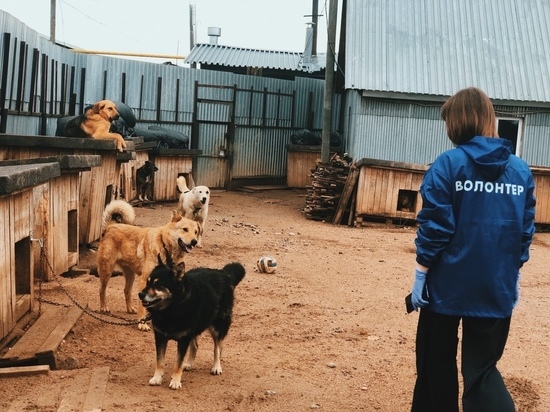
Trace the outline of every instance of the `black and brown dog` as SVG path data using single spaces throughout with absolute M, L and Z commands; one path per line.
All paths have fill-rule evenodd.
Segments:
M 204 330 L 209 330 L 214 342 L 214 364 L 210 373 L 217 375 L 223 373 L 220 360 L 222 343 L 228 332 L 232 321 L 232 312 L 234 300 L 234 290 L 245 275 L 245 269 L 241 263 L 229 263 L 221 270 L 206 268 L 195 268 L 185 273 L 183 264 L 166 266 L 159 258 L 159 264 L 148 277 L 146 286 L 139 294 L 142 303 L 151 315 L 151 320 L 155 335 L 156 357 L 156 367 L 154 375 L 149 381 L 149 385 L 162 385 L 165 355 L 168 340 L 177 340 L 177 362 L 172 374 L 169 386 L 172 389 L 180 389 L 182 372 L 192 367 L 198 347 L 197 338 Z M 189 347 L 189 355 L 186 363 L 183 361 Z
M 63 131 L 63 135 L 69 137 L 89 137 L 97 139 L 112 139 L 116 140 L 117 150 L 122 151 L 127 145 L 123 138 L 120 134 L 110 132 L 111 125 L 112 121 L 116 120 L 119 116 L 115 103 L 109 100 L 101 100 L 86 110 L 84 114 L 72 117 L 66 123 Z
M 136 174 L 136 187 L 138 195 L 138 199 L 141 201 L 148 201 L 148 194 L 150 193 L 154 172 L 158 171 L 158 167 L 155 166 L 153 162 L 147 160 L 141 167 L 137 169 Z

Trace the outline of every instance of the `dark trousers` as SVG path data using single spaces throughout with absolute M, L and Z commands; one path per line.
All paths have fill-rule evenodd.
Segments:
M 412 412 L 459 412 L 458 395 L 459 391 L 457 363 L 458 329 L 462 319 L 462 354 L 461 369 L 464 385 L 462 403 L 464 412 L 515 412 L 514 403 L 496 366 L 503 353 L 508 336 L 511 317 L 500 319 L 463 317 L 438 314 L 422 308 L 419 317 L 416 342 L 416 357 L 417 375 L 412 404 Z

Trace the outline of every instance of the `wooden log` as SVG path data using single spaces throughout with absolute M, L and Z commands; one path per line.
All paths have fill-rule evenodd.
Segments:
M 332 221 L 334 217 L 336 206 L 341 200 L 341 196 L 347 180 L 350 168 L 349 166 L 341 165 L 334 166 L 318 164 L 317 168 L 311 173 L 312 184 L 307 187 L 306 206 L 304 209 L 307 218 Z

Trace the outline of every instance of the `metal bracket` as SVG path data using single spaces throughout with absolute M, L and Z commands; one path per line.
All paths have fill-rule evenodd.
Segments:
M 30 234 L 30 238 L 31 242 L 36 241 L 38 241 L 41 248 L 43 248 L 43 239 L 41 238 L 33 238 L 33 230 L 31 230 L 29 236 Z

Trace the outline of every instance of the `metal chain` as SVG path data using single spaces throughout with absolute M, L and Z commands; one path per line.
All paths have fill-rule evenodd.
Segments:
M 143 324 L 150 320 L 150 314 L 147 314 L 144 318 L 137 320 L 130 320 L 123 317 L 112 314 L 103 314 L 103 316 L 109 316 L 123 320 L 124 322 L 111 321 L 97 315 L 97 312 L 92 311 L 82 305 L 68 292 L 54 272 L 53 268 L 48 259 L 46 254 L 45 245 L 40 241 L 41 252 L 40 261 L 39 298 L 38 296 L 39 306 L 39 313 L 41 313 L 41 302 L 62 306 L 69 307 L 69 305 L 48 301 L 42 298 L 42 283 L 44 279 L 43 269 L 45 261 L 53 276 L 56 280 L 61 289 L 76 307 L 80 309 L 89 316 L 95 319 L 108 324 L 124 326 L 131 326 L 139 324 Z

